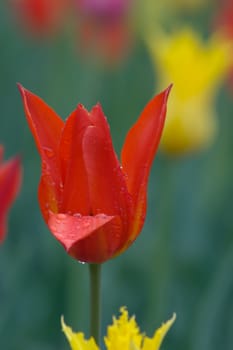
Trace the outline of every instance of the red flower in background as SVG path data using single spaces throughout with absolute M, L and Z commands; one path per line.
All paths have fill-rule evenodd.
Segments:
M 213 23 L 214 29 L 218 31 L 229 43 L 230 44 L 233 50 L 233 1 L 231 0 L 218 0 L 217 3 L 217 8 Z M 231 89 L 233 89 L 233 58 L 232 60 L 232 64 L 228 77 L 228 82 Z
M 43 37 L 52 35 L 58 30 L 62 23 L 70 0 L 10 0 L 10 2 L 16 17 L 21 24 L 29 34 Z
M 221 30 L 223 34 L 227 37 L 231 38 L 233 41 L 233 1 L 231 0 L 217 0 L 218 4 L 215 19 L 214 18 L 215 27 L 217 27 L 217 29 Z
M 87 54 L 93 54 L 98 58 L 102 59 L 105 63 L 114 64 L 127 54 L 132 43 L 132 27 L 130 19 L 131 0 L 110 0 L 105 1 L 91 0 L 76 0 L 77 13 L 78 19 L 77 23 L 79 40 L 78 46 L 81 46 L 81 51 Z
M 131 47 L 133 34 L 131 19 L 132 0 L 36 0 L 8 0 L 11 6 L 12 11 L 20 25 L 27 33 L 34 38 L 44 39 L 53 37 L 65 22 L 71 21 L 75 20 L 75 25 L 77 28 L 78 44 L 79 52 L 85 56 L 88 55 L 102 61 L 106 64 L 113 65 L 126 56 Z M 75 14 L 72 17 L 71 13 Z
M 121 15 L 127 12 L 129 8 L 131 1 L 132 0 L 74 0 L 74 1 L 79 9 L 79 10 L 88 15 L 98 15 L 102 17 L 103 16 L 110 16 L 112 17 Z
M 109 127 L 100 105 L 98 104 L 89 112 L 80 104 L 69 116 L 65 122 L 46 104 L 39 98 L 19 85 L 23 100 L 26 116 L 28 122 L 42 160 L 42 173 L 39 188 L 39 201 L 42 214 L 52 233 L 62 244 L 69 254 L 80 261 L 92 263 L 101 263 L 119 254 L 129 247 L 139 234 L 144 223 L 146 212 L 147 185 L 151 165 L 159 143 L 165 119 L 166 105 L 169 89 L 154 97 L 147 105 L 141 114 L 138 120 L 128 133 L 121 154 L 121 165 L 113 148 Z
M 22 171 L 20 161 L 18 157 L 13 158 L 3 163 L 3 146 L 0 146 L 0 243 L 4 240 L 7 229 L 7 218 L 8 212 L 19 191 L 21 180 Z

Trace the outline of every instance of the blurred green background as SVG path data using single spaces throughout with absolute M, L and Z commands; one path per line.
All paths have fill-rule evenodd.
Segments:
M 0 249 L 0 348 L 7 350 L 51 350 L 69 349 L 61 330 L 60 315 L 64 314 L 66 322 L 76 330 L 84 331 L 88 336 L 89 303 L 88 266 L 80 264 L 69 257 L 50 233 L 42 219 L 37 200 L 37 188 L 40 175 L 40 160 L 26 122 L 16 82 L 20 83 L 40 96 L 65 119 L 80 101 L 89 109 L 98 101 L 101 103 L 110 123 L 114 144 L 119 154 L 126 133 L 154 92 L 154 72 L 146 49 L 142 41 L 137 38 L 129 57 L 113 69 L 105 69 L 80 58 L 74 44 L 75 39 L 67 29 L 52 42 L 37 42 L 25 37 L 10 17 L 5 4 L 0 2 L 0 101 L 1 113 L 0 142 L 5 146 L 5 159 L 16 154 L 21 154 L 24 168 L 24 177 L 21 192 L 10 213 L 8 236 Z M 127 305 L 130 314 L 135 314 L 141 330 L 149 335 L 175 311 L 178 318 L 165 340 L 162 348 L 177 350 L 231 350 L 233 345 L 233 179 L 232 151 L 233 147 L 233 99 L 229 91 L 224 87 L 217 97 L 217 109 L 219 120 L 219 130 L 217 139 L 211 148 L 199 154 L 182 158 L 169 158 L 159 153 L 153 165 L 149 183 L 147 220 L 141 235 L 128 251 L 103 266 L 103 333 L 120 306 Z M 197 18 L 183 18 L 187 22 L 191 19 L 194 26 L 201 26 L 205 32 L 205 13 Z

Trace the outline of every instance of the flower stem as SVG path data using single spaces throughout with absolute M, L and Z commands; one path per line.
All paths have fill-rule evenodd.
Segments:
M 93 336 L 97 344 L 98 345 L 99 345 L 100 337 L 100 311 L 101 307 L 100 304 L 101 276 L 101 264 L 89 264 L 90 278 L 90 332 L 91 336 Z

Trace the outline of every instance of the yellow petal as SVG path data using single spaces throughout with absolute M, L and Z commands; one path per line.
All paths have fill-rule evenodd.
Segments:
M 142 350 L 159 350 L 161 344 L 166 334 L 174 322 L 176 318 L 176 314 L 173 314 L 172 318 L 165 323 L 158 329 L 156 331 L 153 337 L 154 338 L 150 338 L 146 337 L 144 339 Z
M 186 28 L 171 34 L 160 33 L 157 35 L 151 35 L 147 42 L 156 71 L 157 70 L 162 84 L 174 83 L 174 90 L 173 94 L 183 99 L 194 97 L 203 93 L 212 92 L 223 80 L 232 63 L 231 53 L 232 49 L 230 43 L 223 40 L 220 36 L 214 35 L 205 41 L 201 39 L 199 35 L 190 28 Z
M 87 340 L 84 338 L 84 334 L 80 332 L 76 333 L 74 333 L 70 327 L 65 324 L 64 319 L 62 316 L 61 321 L 62 329 L 65 334 L 68 341 L 72 350 L 99 350 L 98 346 L 96 345 L 95 341 L 91 336 L 91 338 Z
M 121 314 L 118 319 L 113 318 L 113 324 L 108 327 L 107 331 L 107 335 L 104 339 L 107 350 L 135 350 L 140 349 L 143 337 L 140 333 L 140 331 L 134 316 L 129 318 L 127 309 L 123 306 L 120 310 Z
M 191 99 L 188 101 L 184 102 L 172 97 L 168 104 L 168 113 L 163 134 L 161 141 L 160 148 L 167 153 L 175 155 L 189 153 L 207 148 L 212 143 L 217 131 L 218 121 L 213 105 L 208 100 L 197 98 L 199 99 Z
M 217 128 L 217 120 L 215 104 L 215 98 L 218 91 L 230 68 L 233 64 L 232 45 L 219 35 L 215 34 L 211 36 L 208 40 L 202 40 L 198 34 L 190 28 L 187 27 L 171 34 L 158 32 L 157 35 L 152 34 L 147 42 L 153 63 L 158 75 L 159 85 L 164 86 L 172 82 L 174 84 L 172 92 L 168 102 L 168 108 L 165 126 L 161 141 L 161 149 L 170 154 L 182 154 L 200 150 L 211 144 L 216 134 Z

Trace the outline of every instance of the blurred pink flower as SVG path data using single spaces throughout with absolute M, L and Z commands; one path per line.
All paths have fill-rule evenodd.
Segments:
M 104 15 L 109 16 L 120 16 L 128 11 L 131 1 L 132 0 L 101 0 L 103 1 L 97 0 L 76 0 L 76 4 L 79 10 L 87 14 L 90 14 L 104 16 Z

